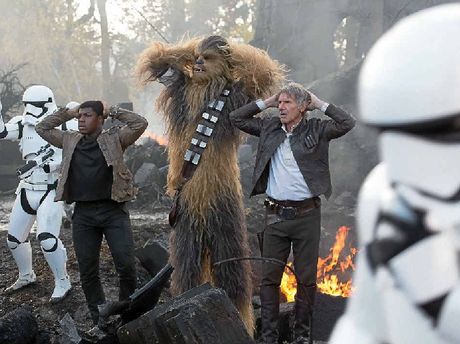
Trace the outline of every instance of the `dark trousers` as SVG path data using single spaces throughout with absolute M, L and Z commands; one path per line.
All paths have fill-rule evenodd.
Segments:
M 286 263 L 292 247 L 294 260 L 294 269 L 299 279 L 297 283 L 296 306 L 296 323 L 294 331 L 301 335 L 308 335 L 308 324 L 312 310 L 313 299 L 316 291 L 316 277 L 320 235 L 321 219 L 321 211 L 319 207 L 308 212 L 305 216 L 291 220 L 287 220 L 268 225 L 263 234 L 263 247 L 262 256 L 278 259 Z M 279 288 L 284 270 L 283 266 L 265 262 L 262 269 L 261 301 L 262 305 L 262 336 L 266 343 L 277 343 L 278 339 Z
M 81 283 L 93 321 L 97 324 L 98 318 L 98 312 L 97 305 L 104 303 L 105 299 L 104 293 L 99 275 L 99 263 L 101 244 L 104 235 L 109 247 L 119 279 L 119 300 L 127 299 L 136 289 L 136 274 L 134 254 L 134 245 L 129 216 L 125 204 L 107 200 L 106 201 L 84 202 L 76 202 L 73 217 L 73 235 L 74 247 L 79 267 Z

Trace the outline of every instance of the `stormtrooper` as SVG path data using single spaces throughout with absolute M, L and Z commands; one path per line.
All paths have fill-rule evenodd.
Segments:
M 331 343 L 390 344 L 443 344 L 460 342 L 460 219 L 460 4 L 449 4 L 423 10 L 402 20 L 379 39 L 366 58 L 359 79 L 359 105 L 363 123 L 378 129 L 381 163 L 369 174 L 359 194 L 357 221 L 361 248 L 354 278 L 356 292 L 350 300 L 345 313 L 338 322 L 331 337 Z
M 25 107 L 23 115 L 14 117 L 6 125 L 0 115 L 0 139 L 19 140 L 19 147 L 26 164 L 17 170 L 20 181 L 16 192 L 17 196 L 12 209 L 8 231 L 7 243 L 19 270 L 19 278 L 4 291 L 8 293 L 24 287 L 36 281 L 36 276 L 32 267 L 32 251 L 28 236 L 33 224 L 36 220 L 37 230 L 36 234 L 45 258 L 54 276 L 55 286 L 49 302 L 57 302 L 61 300 L 67 295 L 71 288 L 70 280 L 66 270 L 67 253 L 59 237 L 63 211 L 63 202 L 54 202 L 55 192 L 62 157 L 61 150 L 51 146 L 36 133 L 35 126 L 41 119 L 57 110 L 53 93 L 48 87 L 41 85 L 35 85 L 26 89 L 23 95 L 23 103 Z

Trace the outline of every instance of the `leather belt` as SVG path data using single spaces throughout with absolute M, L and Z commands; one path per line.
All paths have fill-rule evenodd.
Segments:
M 317 208 L 321 205 L 321 200 L 319 197 L 315 197 L 299 201 L 295 201 L 287 200 L 282 201 L 276 200 L 270 197 L 267 197 L 264 202 L 264 204 L 269 214 L 275 214 L 286 220 L 294 219 L 303 216 L 311 210 Z

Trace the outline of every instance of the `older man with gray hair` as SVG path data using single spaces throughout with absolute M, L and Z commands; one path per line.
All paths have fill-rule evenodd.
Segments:
M 310 339 L 310 328 L 314 298 L 316 291 L 316 277 L 321 217 L 319 196 L 324 195 L 327 199 L 331 193 L 331 185 L 328 158 L 328 150 L 330 140 L 340 137 L 352 129 L 355 123 L 354 118 L 343 110 L 321 100 L 298 83 L 289 83 L 276 94 L 265 100 L 254 101 L 232 112 L 230 116 L 232 123 L 242 131 L 260 138 L 253 178 L 253 185 L 251 195 L 266 193 L 266 223 L 261 248 L 263 257 L 278 259 L 286 263 L 292 246 L 294 259 L 294 267 L 298 280 L 295 308 L 294 343 L 308 343 Z M 278 343 L 279 289 L 284 267 L 266 262 L 263 266 L 263 274 L 260 292 L 262 307 L 262 328 L 261 339 L 262 343 Z M 265 118 L 253 117 L 268 107 L 278 107 L 280 117 Z M 332 119 L 307 118 L 307 111 L 316 109 L 320 110 Z

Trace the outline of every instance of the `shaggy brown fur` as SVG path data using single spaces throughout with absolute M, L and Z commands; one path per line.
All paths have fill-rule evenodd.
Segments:
M 245 256 L 249 254 L 237 157 L 237 152 L 240 141 L 239 131 L 231 125 L 228 116 L 231 111 L 254 99 L 267 97 L 275 91 L 283 77 L 283 72 L 279 65 L 264 52 L 248 45 L 229 43 L 221 36 L 212 36 L 202 39 L 193 39 L 173 45 L 156 42 L 142 53 L 137 66 L 137 75 L 143 84 L 155 81 L 162 72 L 169 67 L 175 72 L 165 84 L 166 87 L 157 101 L 157 106 L 164 113 L 169 138 L 168 153 L 169 162 L 168 183 L 168 193 L 173 196 L 177 189 L 183 186 L 180 197 L 180 210 L 178 220 L 171 237 L 170 260 L 175 269 L 172 278 L 172 289 L 178 294 L 206 281 L 225 290 L 240 312 L 248 331 L 252 334 L 253 320 L 251 303 L 252 291 L 249 263 L 245 262 L 234 262 L 220 265 L 217 269 L 212 267 L 214 262 L 228 258 Z M 225 88 L 231 88 L 231 93 L 219 118 L 218 125 L 203 154 L 199 165 L 191 179 L 184 186 L 181 174 L 185 154 L 202 114 L 210 100 L 215 99 Z

